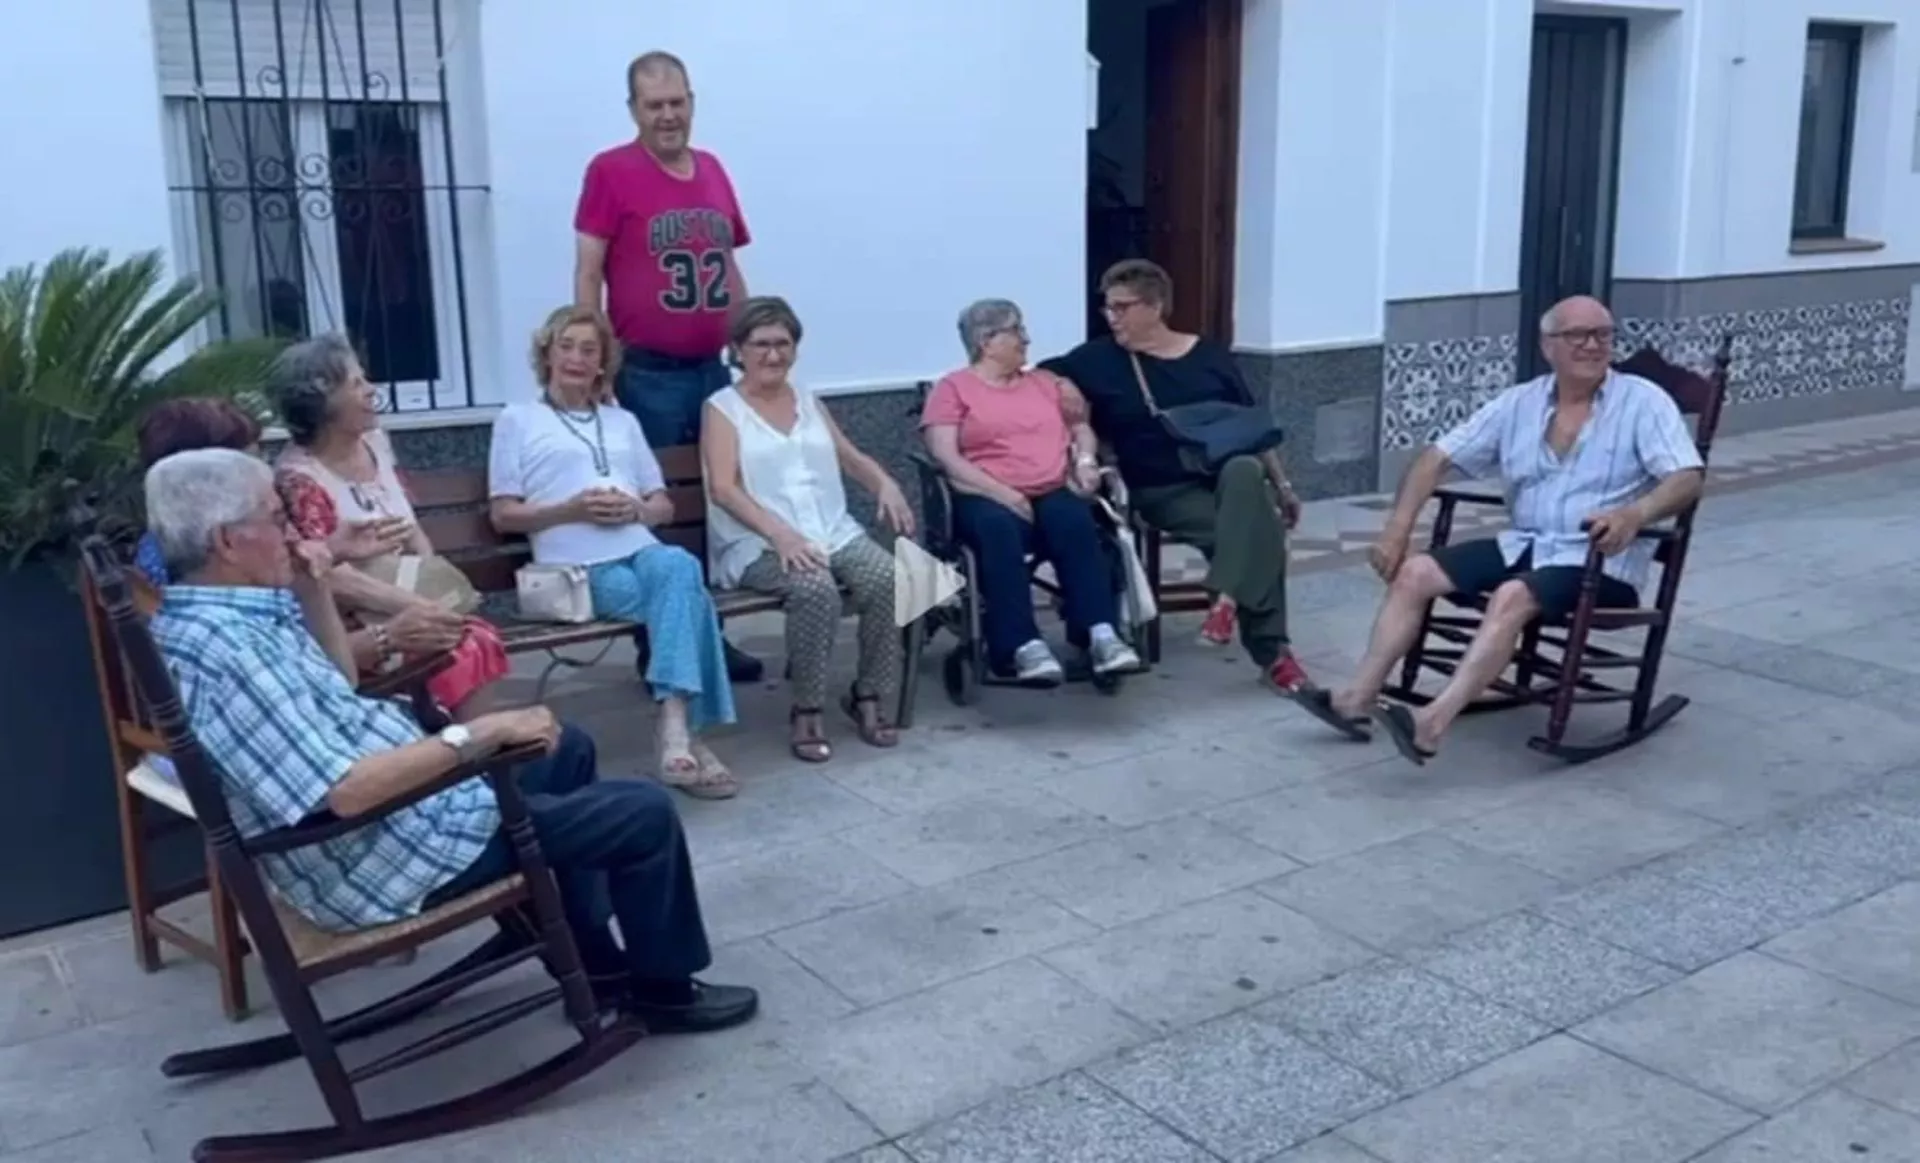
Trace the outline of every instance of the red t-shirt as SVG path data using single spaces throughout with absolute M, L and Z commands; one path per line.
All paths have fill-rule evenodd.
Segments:
M 726 171 L 714 155 L 693 149 L 694 175 L 684 179 L 667 172 L 643 146 L 635 142 L 601 152 L 588 164 L 575 217 L 575 231 L 607 241 L 604 275 L 609 319 L 623 344 L 677 357 L 700 358 L 716 355 L 726 347 L 732 250 L 749 244 L 750 234 Z

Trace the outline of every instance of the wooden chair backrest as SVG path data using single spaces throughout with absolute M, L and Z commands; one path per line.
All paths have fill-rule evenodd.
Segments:
M 1728 332 L 1717 345 L 1711 372 L 1705 375 L 1671 362 L 1650 345 L 1614 365 L 1617 371 L 1649 380 L 1667 391 L 1683 415 L 1694 420 L 1694 442 L 1703 464 L 1710 463 L 1711 447 L 1723 409 L 1729 381 L 1733 336 Z M 1662 568 L 1657 604 L 1665 610 L 1672 607 L 1698 509 L 1697 501 L 1675 516 L 1672 539 L 1660 543 L 1655 556 Z
M 492 526 L 488 513 L 489 496 L 485 469 L 412 470 L 407 473 L 409 492 L 421 526 L 437 551 L 459 566 L 478 590 L 486 594 L 511 593 L 515 588 L 514 572 L 530 559 L 531 549 L 525 537 L 501 534 Z M 670 524 L 654 531 L 664 542 L 685 548 L 704 564 L 707 550 L 706 503 L 698 446 L 686 445 L 656 451 L 676 514 Z
M 80 572 L 79 585 L 110 746 L 116 765 L 115 775 L 124 788 L 124 774 L 146 754 L 165 752 L 165 742 L 146 714 L 112 632 L 105 606 L 91 573 L 83 564 Z M 144 622 L 158 609 L 160 594 L 135 571 L 123 572 L 136 616 Z

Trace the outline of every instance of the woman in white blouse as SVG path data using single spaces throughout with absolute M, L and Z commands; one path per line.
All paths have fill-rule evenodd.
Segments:
M 758 296 L 741 304 L 730 327 L 730 359 L 741 374 L 737 383 L 707 400 L 700 442 L 709 507 L 710 548 L 716 584 L 766 592 L 784 599 L 792 703 L 792 753 L 806 762 L 823 762 L 832 756 L 822 720 L 832 650 L 842 612 L 841 585 L 846 585 L 858 615 L 858 677 L 840 703 L 863 741 L 875 747 L 893 747 L 899 739 L 886 710 L 896 705 L 901 665 L 900 637 L 893 618 L 894 556 L 874 541 L 847 510 L 843 471 L 874 493 L 881 518 L 901 536 L 913 534 L 913 513 L 897 484 L 879 464 L 848 441 L 819 399 L 790 380 L 803 329 L 784 299 Z
M 700 798 L 726 798 L 738 793 L 737 780 L 698 736 L 703 728 L 736 720 L 719 625 L 699 560 L 680 547 L 662 544 L 651 531 L 674 515 L 661 468 L 633 415 L 612 403 L 611 391 L 621 354 L 608 324 L 597 312 L 569 307 L 554 312 L 534 337 L 532 365 L 543 392 L 540 402 L 510 404 L 494 423 L 489 464 L 490 519 L 498 530 L 528 536 L 536 562 L 586 566 L 595 616 L 633 621 L 648 627 L 651 650 L 644 677 L 660 711 L 657 726 L 661 782 Z

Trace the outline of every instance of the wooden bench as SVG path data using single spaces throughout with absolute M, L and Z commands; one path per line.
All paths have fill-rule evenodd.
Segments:
M 458 565 L 487 600 L 481 614 L 497 625 L 509 654 L 543 651 L 550 657 L 538 680 L 534 700 L 539 702 L 557 669 L 597 666 L 617 640 L 641 630 L 631 622 L 612 620 L 567 624 L 522 621 L 517 617 L 515 571 L 532 558 L 527 538 L 498 532 L 489 520 L 486 469 L 409 470 L 406 478 L 419 523 L 437 551 Z M 707 568 L 706 499 L 698 447 L 689 445 L 658 450 L 657 454 L 675 514 L 670 524 L 654 529 L 661 541 L 686 549 Z M 911 725 L 922 634 L 917 626 L 903 631 L 903 673 L 895 723 L 903 729 Z M 780 598 L 741 589 L 714 589 L 712 598 L 720 620 L 783 609 Z M 564 648 L 597 644 L 599 648 L 586 657 L 562 655 Z

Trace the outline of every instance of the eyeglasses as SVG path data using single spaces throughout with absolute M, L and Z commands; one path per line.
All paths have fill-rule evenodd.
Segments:
M 1117 317 L 1125 314 L 1133 309 L 1142 305 L 1143 300 L 1137 299 L 1114 299 L 1103 302 L 1102 310 L 1108 317 Z
M 792 352 L 796 345 L 792 339 L 777 339 L 775 340 L 750 340 L 742 344 L 743 349 L 762 355 L 777 353 L 783 354 Z
M 1616 332 L 1610 327 L 1592 327 L 1567 329 L 1551 332 L 1548 337 L 1563 340 L 1573 346 L 1611 346 Z

